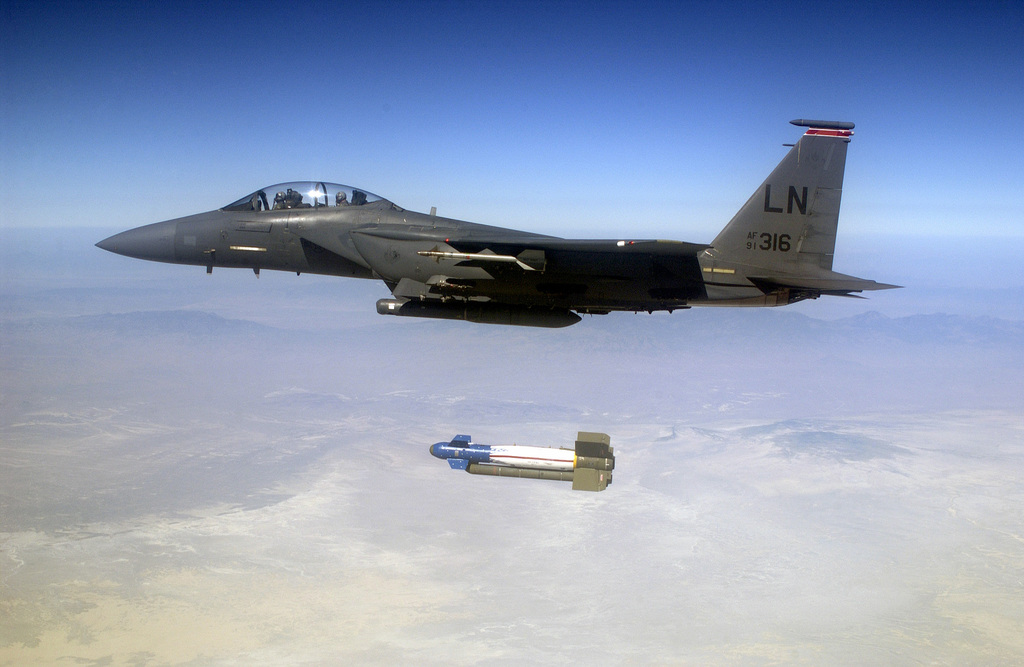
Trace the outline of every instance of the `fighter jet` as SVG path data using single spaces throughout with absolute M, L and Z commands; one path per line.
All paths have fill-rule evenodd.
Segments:
M 382 314 L 544 327 L 562 327 L 578 323 L 581 314 L 606 314 L 612 311 L 671 311 L 697 306 L 780 306 L 825 295 L 852 296 L 856 293 L 898 287 L 834 272 L 832 268 L 847 150 L 854 123 L 797 119 L 790 123 L 807 130 L 711 244 L 629 238 L 594 240 L 567 239 L 469 222 L 410 211 L 364 189 L 318 181 L 286 183 L 262 188 L 218 210 L 165 221 L 122 232 L 97 243 L 99 248 L 134 258 L 207 267 L 207 273 L 218 267 L 276 270 L 382 280 L 394 296 L 377 301 L 377 311 Z

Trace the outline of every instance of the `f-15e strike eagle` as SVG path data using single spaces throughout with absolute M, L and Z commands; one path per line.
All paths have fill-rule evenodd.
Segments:
M 139 259 L 212 267 L 277 270 L 383 280 L 394 297 L 376 302 L 380 314 L 463 320 L 486 323 L 562 328 L 580 321 L 579 314 L 604 314 L 614 311 L 670 311 L 696 306 L 778 306 L 826 295 L 850 296 L 859 292 L 897 287 L 832 271 L 846 154 L 854 123 L 795 119 L 791 124 L 808 129 L 717 237 L 708 245 L 662 240 L 579 240 L 554 237 L 408 211 L 365 190 L 326 182 L 295 182 L 263 188 L 220 209 L 131 229 L 96 243 L 102 249 Z

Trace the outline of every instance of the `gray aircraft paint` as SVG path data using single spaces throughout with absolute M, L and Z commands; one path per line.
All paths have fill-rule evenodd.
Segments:
M 777 306 L 826 295 L 850 296 L 858 292 L 896 287 L 831 271 L 847 150 L 854 124 L 845 122 L 796 120 L 791 122 L 808 130 L 710 245 L 643 239 L 581 240 L 559 238 L 407 211 L 364 190 L 325 182 L 284 184 L 260 190 L 218 210 L 131 229 L 97 243 L 104 250 L 147 260 L 215 267 L 278 270 L 384 280 L 395 298 L 379 300 L 376 310 L 385 314 L 557 328 L 576 323 L 580 314 L 603 314 L 613 311 L 668 311 L 695 306 Z

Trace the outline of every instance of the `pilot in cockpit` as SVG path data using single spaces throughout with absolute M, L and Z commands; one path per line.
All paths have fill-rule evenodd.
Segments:
M 348 206 L 349 204 L 346 193 L 343 191 L 339 191 L 336 195 L 336 206 Z
M 291 188 L 288 188 L 287 192 L 278 192 L 275 197 L 274 209 L 310 208 L 310 204 L 303 204 L 302 199 L 302 195 Z

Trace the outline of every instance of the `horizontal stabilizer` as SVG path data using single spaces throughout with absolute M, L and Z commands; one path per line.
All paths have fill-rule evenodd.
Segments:
M 827 272 L 822 275 L 808 276 L 800 276 L 780 274 L 761 276 L 748 276 L 749 280 L 766 294 L 785 288 L 803 290 L 828 295 L 846 295 L 850 292 L 872 291 L 890 289 L 897 289 L 901 286 L 876 282 L 834 272 Z
M 791 124 L 800 127 L 805 127 L 825 129 L 844 130 L 853 130 L 856 125 L 852 122 L 818 120 L 797 119 L 789 121 Z

